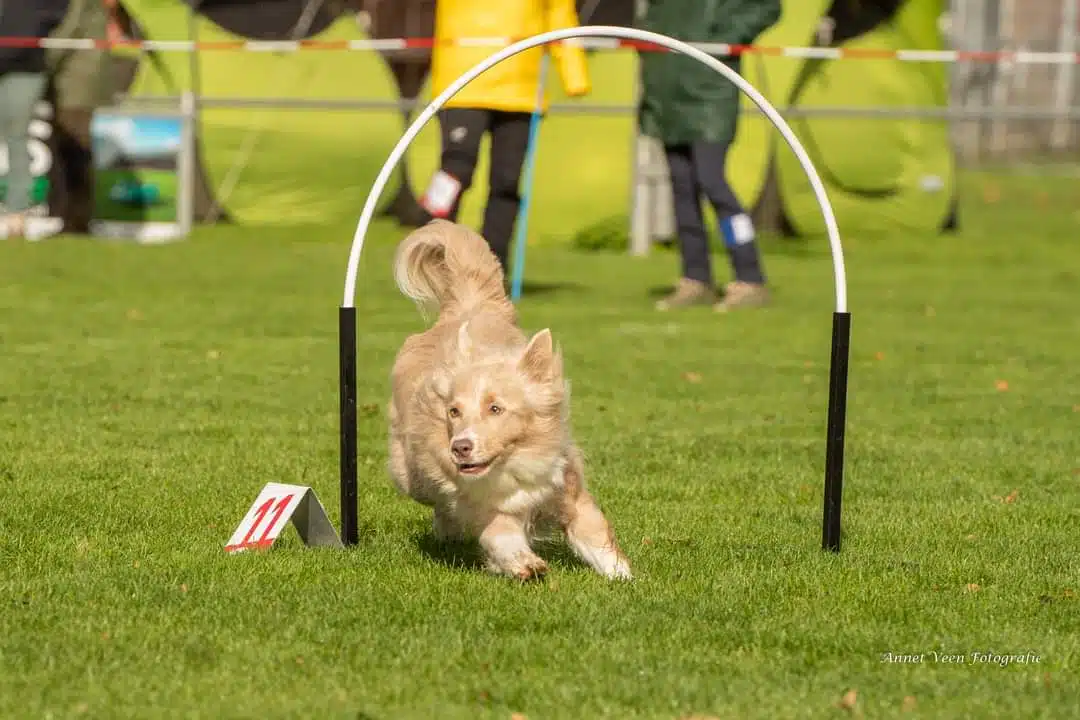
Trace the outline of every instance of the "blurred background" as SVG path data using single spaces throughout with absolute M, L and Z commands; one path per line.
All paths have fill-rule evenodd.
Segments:
M 1078 0 L 785 0 L 782 19 L 757 41 L 765 49 L 827 47 L 841 51 L 836 59 L 805 58 L 806 52 L 752 52 L 744 58 L 743 73 L 787 116 L 826 180 L 846 233 L 948 232 L 964 222 L 956 185 L 968 173 L 1074 175 L 1078 141 L 1076 50 Z M 196 97 L 198 150 L 194 210 L 197 223 L 241 222 L 256 226 L 352 221 L 358 212 L 372 178 L 404 127 L 412 107 L 428 99 L 429 48 L 378 51 L 335 41 L 431 37 L 436 0 L 119 0 L 120 33 L 144 41 L 197 41 L 199 50 L 126 48 L 111 52 L 109 70 L 116 103 L 124 112 L 178 107 L 183 91 Z M 597 48 L 589 53 L 594 92 L 584 99 L 564 100 L 558 82 L 548 83 L 555 103 L 540 132 L 529 243 L 563 242 L 644 252 L 651 243 L 669 241 L 673 232 L 662 154 L 635 134 L 636 51 Z M 747 102 L 728 170 L 735 188 L 763 231 L 791 235 L 819 234 L 822 226 L 805 179 L 788 151 Z M 416 221 L 416 199 L 438 162 L 438 135 L 432 122 L 411 149 L 393 195 L 384 199 L 386 216 L 407 226 Z M 639 9 L 633 0 L 578 2 L 583 24 L 632 25 Z M 214 45 L 215 41 L 236 40 L 314 40 L 321 44 L 299 50 Z M 483 206 L 486 160 L 482 158 L 475 191 L 468 194 L 460 219 L 477 224 Z M 572 182 L 564 181 L 572 161 Z

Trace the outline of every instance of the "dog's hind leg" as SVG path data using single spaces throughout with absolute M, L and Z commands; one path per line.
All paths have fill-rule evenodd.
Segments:
M 568 543 L 574 553 L 596 571 L 610 579 L 631 579 L 631 572 L 628 560 L 620 549 L 611 526 L 594 499 L 584 487 L 582 462 L 579 456 L 574 456 L 566 469 L 565 474 L 567 493 L 562 511 L 562 522 Z
M 568 543 L 575 554 L 599 573 L 611 579 L 631 579 L 631 573 L 628 560 L 620 550 L 609 523 L 592 497 L 586 492 L 582 492 L 567 513 L 567 519 L 564 527 Z
M 404 443 L 397 435 L 392 433 L 390 441 L 388 466 L 390 474 L 401 493 L 424 505 L 435 506 L 438 494 L 434 486 L 425 480 L 424 476 L 407 462 L 407 451 Z
M 406 495 L 411 495 L 411 487 L 410 476 L 404 444 L 397 434 L 392 431 L 390 435 L 388 468 L 390 474 L 399 490 Z

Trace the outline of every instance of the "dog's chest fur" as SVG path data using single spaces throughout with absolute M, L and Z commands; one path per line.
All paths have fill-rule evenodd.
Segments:
M 451 496 L 455 512 L 465 521 L 471 516 L 480 517 L 494 512 L 518 516 L 531 516 L 558 496 L 564 488 L 566 459 L 559 457 L 554 460 L 532 463 L 527 460 L 516 459 L 510 465 L 475 480 L 445 488 Z

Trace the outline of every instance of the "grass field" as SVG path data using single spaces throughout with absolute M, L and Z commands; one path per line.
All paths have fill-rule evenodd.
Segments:
M 353 224 L 372 178 L 400 129 L 392 114 L 208 111 L 206 156 L 219 183 L 258 127 L 258 146 L 228 203 L 243 225 L 198 230 L 188 242 L 154 248 L 70 238 L 0 248 L 0 717 L 140 717 L 542 718 L 821 717 L 1073 717 L 1080 688 L 1080 400 L 1076 180 L 965 175 L 961 234 L 942 237 L 846 237 L 853 333 L 843 553 L 834 557 L 819 550 L 832 275 L 824 240 L 765 242 L 777 304 L 761 313 L 656 315 L 651 300 L 676 272 L 675 256 L 578 255 L 550 242 L 530 250 L 522 321 L 530 330 L 550 326 L 565 348 L 578 439 L 588 455 L 591 484 L 635 566 L 635 582 L 611 586 L 552 548 L 553 572 L 543 584 L 519 586 L 476 570 L 470 549 L 435 544 L 423 509 L 396 495 L 386 477 L 384 409 L 393 354 L 422 320 L 393 289 L 388 266 L 399 229 L 381 223 L 372 230 L 359 277 L 361 545 L 345 552 L 305 550 L 290 529 L 271 552 L 227 557 L 221 549 L 264 482 L 311 484 L 337 521 L 337 308 Z M 532 228 L 538 240 L 556 239 L 625 209 L 630 119 L 558 118 L 545 123 Z M 229 62 L 208 52 L 203 70 L 210 94 L 374 95 L 390 85 L 370 57 L 234 55 Z M 183 38 L 184 18 L 170 3 L 144 0 L 156 39 Z M 432 169 L 434 136 L 427 131 L 412 158 L 418 178 Z M 1038 656 L 1038 663 L 974 662 L 972 652 Z M 483 183 L 467 202 L 465 221 L 479 217 Z M 922 656 L 922 663 L 882 662 L 889 654 Z M 963 664 L 935 661 L 934 653 L 966 656 Z M 602 85 L 613 103 L 628 88 Z
M 423 509 L 397 496 L 386 479 L 384 406 L 390 360 L 406 334 L 423 326 L 415 310 L 392 289 L 388 264 L 397 229 L 376 226 L 361 266 L 360 396 L 361 544 L 348 552 L 304 550 L 291 530 L 270 553 L 226 557 L 221 548 L 265 481 L 313 485 L 337 521 L 336 314 L 352 222 L 200 230 L 189 242 L 156 248 L 72 239 L 0 246 L 0 488 L 0 714 L 7 717 L 166 717 L 535 718 L 824 717 L 862 712 L 867 717 L 1069 717 L 1075 712 L 1080 658 L 1080 462 L 1075 182 L 965 178 L 965 229 L 958 237 L 848 238 L 853 337 L 844 551 L 837 557 L 820 552 L 821 486 L 832 280 L 824 241 L 771 241 L 765 246 L 777 304 L 755 315 L 654 315 L 650 294 L 671 280 L 676 258 L 665 252 L 646 260 L 541 247 L 531 253 L 522 320 L 530 330 L 550 325 L 566 350 L 577 436 L 588 454 L 592 487 L 615 525 L 638 576 L 630 585 L 610 585 L 555 551 L 553 573 L 543 585 L 523 586 L 487 576 L 467 562 L 469 552 L 433 543 Z M 1035 653 L 1037 664 L 934 663 L 932 653 Z M 882 662 L 888 653 L 924 655 L 922 664 Z M 854 710 L 836 707 L 854 689 Z

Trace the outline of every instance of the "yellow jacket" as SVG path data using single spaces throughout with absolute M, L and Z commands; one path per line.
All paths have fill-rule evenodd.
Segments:
M 440 0 L 436 3 L 435 36 L 436 43 L 432 57 L 431 81 L 433 96 L 440 93 L 463 73 L 501 48 L 493 45 L 469 46 L 454 45 L 450 41 L 459 38 L 508 38 L 507 43 L 550 30 L 578 25 L 574 0 Z M 448 102 L 446 107 L 467 107 L 506 111 L 531 112 L 535 109 L 543 47 L 537 47 L 509 58 L 480 75 Z M 582 47 L 560 44 L 548 45 L 567 96 L 581 96 L 591 91 L 585 54 Z M 547 110 L 548 100 L 545 92 L 542 109 Z

